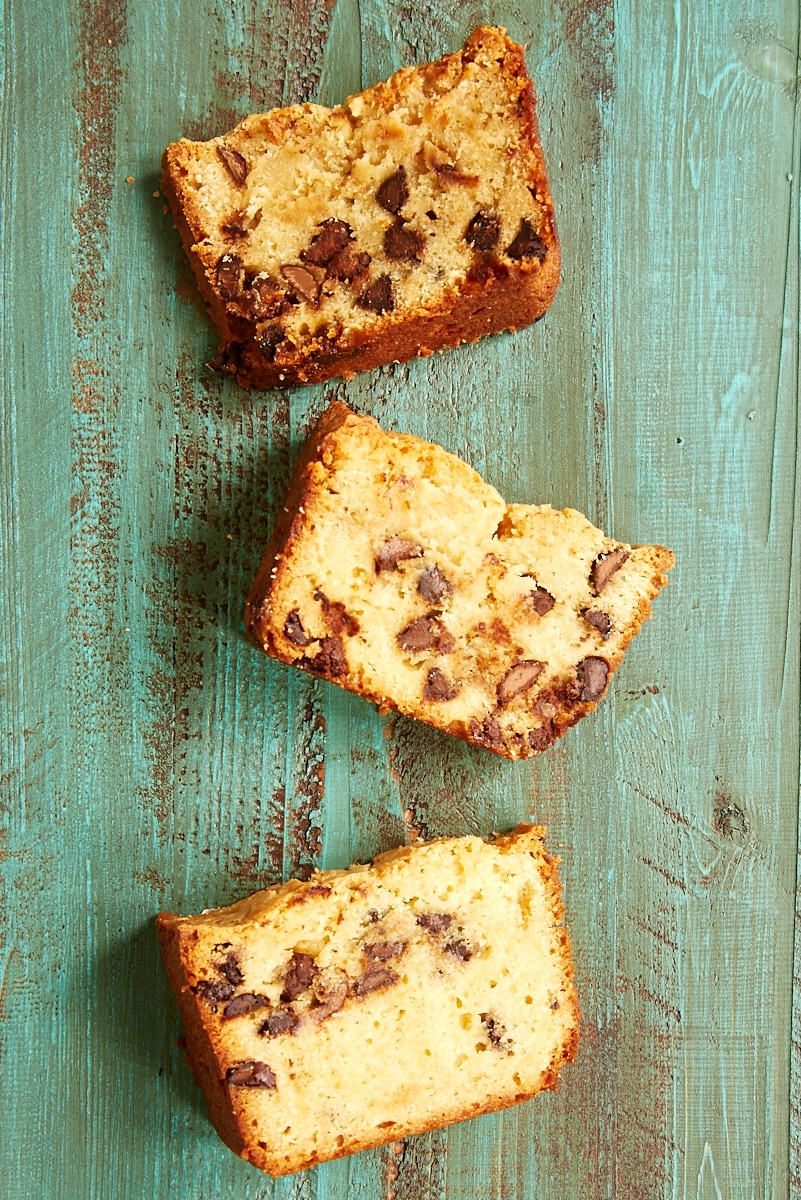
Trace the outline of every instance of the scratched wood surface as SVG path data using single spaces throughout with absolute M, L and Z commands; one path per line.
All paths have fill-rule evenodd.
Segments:
M 199 1197 L 436 1200 L 774 1200 L 800 1190 L 801 1023 L 792 1008 L 798 801 L 799 12 L 796 1 L 520 0 L 488 5 L 384 0 L 8 0 L 3 7 L 3 290 L 1 742 L 3 927 L 0 1039 L 5 1110 L 0 1177 L 8 1200 L 194 1200 Z M 421 834 L 500 831 L 532 816 L 548 826 L 550 849 L 559 853 L 583 1012 L 582 1049 L 555 1092 L 513 1109 L 274 1182 L 234 1157 L 216 1138 L 176 1042 L 181 1030 L 159 961 L 152 918 L 161 907 L 191 913 L 316 866 L 342 866 Z M 307 98 L 332 104 L 402 65 L 453 51 L 482 20 L 503 24 L 527 46 L 564 247 L 564 282 L 549 314 L 536 328 L 334 386 L 247 395 L 204 369 L 216 345 L 159 193 L 159 156 L 170 139 L 218 134 L 247 112 Z M 679 565 L 601 707 L 541 759 L 516 765 L 462 745 L 262 658 L 243 638 L 241 611 L 304 431 L 335 394 L 392 427 L 435 439 L 468 459 L 509 498 L 576 506 L 620 539 L 661 542 L 675 549 Z

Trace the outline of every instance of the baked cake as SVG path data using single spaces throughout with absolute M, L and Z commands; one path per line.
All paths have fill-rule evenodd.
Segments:
M 308 882 L 292 881 L 260 892 L 232 906 L 186 918 L 164 913 L 158 917 L 158 932 L 167 971 L 183 1017 L 188 1056 L 220 1136 L 238 1154 L 275 1176 L 522 1101 L 555 1084 L 561 1067 L 574 1057 L 578 1039 L 578 1014 L 568 933 L 564 927 L 556 860 L 547 857 L 539 827 L 523 826 L 488 843 L 477 837 L 442 839 L 389 852 L 370 865 L 314 874 Z
M 235 376 L 243 386 L 278 387 L 314 382 L 421 355 L 490 333 L 531 325 L 549 306 L 559 281 L 560 253 L 535 111 L 535 97 L 522 48 L 509 40 L 501 28 L 480 27 L 460 52 L 418 68 L 407 68 L 333 109 L 309 103 L 248 117 L 231 132 L 206 142 L 180 141 L 169 146 L 163 160 L 163 187 L 223 345 L 211 365 Z
M 464 461 L 414 436 L 385 432 L 376 421 L 335 402 L 324 412 L 297 465 L 286 502 L 246 605 L 245 624 L 251 639 L 269 655 L 321 676 L 341 686 L 509 758 L 526 758 L 543 750 L 597 704 L 674 563 L 673 553 L 659 546 L 634 546 L 612 540 L 572 508 L 556 511 L 547 505 L 509 504 Z

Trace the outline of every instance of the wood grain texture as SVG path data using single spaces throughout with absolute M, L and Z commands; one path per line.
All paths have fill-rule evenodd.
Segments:
M 797 892 L 799 744 L 799 16 L 797 3 L 567 0 L 460 6 L 365 0 L 237 0 L 6 0 L 2 34 L 3 193 L 0 674 L 3 920 L 0 1031 L 8 1110 L 0 1170 L 8 1200 L 190 1200 L 211 1195 L 260 1200 L 769 1200 L 801 1193 L 801 993 Z M 272 1183 L 219 1144 L 176 1043 L 181 1031 L 157 955 L 153 915 L 227 903 L 264 883 L 366 858 L 413 835 L 502 830 L 532 816 L 549 827 L 549 848 L 559 854 L 584 1019 L 581 1051 L 556 1092 L 514 1109 Z M 564 281 L 550 312 L 535 328 L 333 386 L 247 395 L 205 369 L 216 343 L 159 192 L 159 155 L 171 139 L 216 135 L 249 111 L 310 99 L 332 104 L 402 65 L 455 49 L 482 20 L 500 23 L 527 45 L 564 251 Z M 599 710 L 536 761 L 508 764 L 263 658 L 244 639 L 241 611 L 305 431 L 334 395 L 393 427 L 438 441 L 466 458 L 509 499 L 576 506 L 618 538 L 671 545 L 679 564 Z

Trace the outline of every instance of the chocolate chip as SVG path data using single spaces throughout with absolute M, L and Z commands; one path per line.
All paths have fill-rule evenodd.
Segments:
M 279 1008 L 269 1015 L 267 1019 L 259 1026 L 258 1033 L 262 1036 L 276 1036 L 294 1031 L 299 1022 L 299 1017 L 289 1008 Z
M 446 183 L 474 186 L 478 184 L 481 179 L 477 175 L 464 172 L 456 165 L 448 163 L 444 163 L 434 166 L 434 173 Z
M 266 1063 L 254 1061 L 246 1061 L 235 1067 L 229 1068 L 226 1074 L 226 1081 L 229 1086 L 244 1087 L 258 1087 L 272 1089 L 276 1089 L 276 1078 L 273 1071 Z
M 424 688 L 424 699 L 428 701 L 449 701 L 456 697 L 460 690 L 460 686 L 450 681 L 439 669 L 434 668 L 429 671 Z
M 555 599 L 548 591 L 540 586 L 537 586 L 530 594 L 532 605 L 537 615 L 542 616 L 551 611 L 555 605 Z
M 446 654 L 452 652 L 456 646 L 456 641 L 454 637 L 436 617 L 428 615 L 416 619 L 397 635 L 397 640 L 402 649 L 413 651 L 434 650 L 439 654 Z
M 313 956 L 300 952 L 295 952 L 290 961 L 289 967 L 284 978 L 284 983 L 280 998 L 282 1002 L 288 1002 L 295 999 L 309 988 L 319 971 Z
M 336 635 L 331 635 L 320 640 L 320 650 L 317 656 L 310 660 L 305 660 L 311 669 L 329 676 L 337 676 L 347 673 L 348 667 L 343 645 L 340 637 Z
M 369 959 L 382 961 L 402 956 L 407 946 L 407 942 L 380 942 L 378 943 L 369 943 L 364 946 L 364 954 Z
M 290 285 L 293 291 L 297 297 L 310 303 L 316 303 L 319 297 L 320 286 L 314 275 L 304 267 L 290 264 L 280 267 L 281 273 Z
M 496 1017 L 489 1013 L 483 1013 L 479 1015 L 486 1030 L 488 1039 L 493 1046 L 497 1048 L 501 1048 L 503 1044 L 504 1036 L 506 1032 L 505 1027 Z
M 239 300 L 239 307 L 250 319 L 257 320 L 272 319 L 291 307 L 282 288 L 265 273 L 260 273 L 251 279 L 247 279 Z
M 256 346 L 267 362 L 273 362 L 279 347 L 285 339 L 284 329 L 279 325 L 275 324 L 268 324 L 257 331 L 255 339 Z
M 479 211 L 472 219 L 468 225 L 464 235 L 464 240 L 478 250 L 483 251 L 490 251 L 496 244 L 500 234 L 500 222 L 498 218 L 492 215 Z
M 503 743 L 502 731 L 496 717 L 488 713 L 481 724 L 475 719 L 470 720 L 470 737 L 477 744 L 490 747 L 495 747 Z
M 326 272 L 327 277 L 339 281 L 351 282 L 360 275 L 364 274 L 370 265 L 371 257 L 367 252 L 345 248 L 335 255 L 328 264 Z
M 401 261 L 412 262 L 420 259 L 426 241 L 422 234 L 406 225 L 402 221 L 398 220 L 386 230 L 383 239 L 383 248 L 388 258 L 393 261 Z
M 461 961 L 469 961 L 473 954 L 472 949 L 465 940 L 459 939 L 446 943 L 444 948 L 447 953 Z
M 599 555 L 592 564 L 591 573 L 591 581 L 596 595 L 600 595 L 603 590 L 617 570 L 625 563 L 629 556 L 629 551 L 622 547 L 618 547 L 608 553 Z
M 228 238 L 235 241 L 239 241 L 245 238 L 249 231 L 242 218 L 241 213 L 235 213 L 229 220 L 221 224 L 221 232 Z
M 250 1013 L 267 1006 L 270 1002 L 266 996 L 250 993 L 243 993 L 233 998 L 226 1006 L 223 1012 L 224 1018 L 229 1018 Z
M 513 697 L 526 691 L 534 684 L 545 668 L 545 663 L 534 660 L 523 660 L 512 666 L 497 685 L 497 694 L 499 703 L 503 705 L 509 702 Z
M 376 201 L 387 211 L 394 214 L 399 213 L 408 199 L 409 193 L 406 169 L 401 165 L 394 174 L 385 179 L 379 187 L 376 193 Z
M 245 158 L 236 150 L 219 143 L 216 147 L 216 153 L 237 185 L 241 187 L 246 181 L 249 171 L 249 167 Z
M 361 294 L 357 300 L 357 304 L 364 309 L 375 312 L 380 315 L 393 310 L 395 306 L 392 284 L 390 277 L 385 274 L 376 278 Z
M 390 537 L 379 550 L 374 561 L 376 573 L 386 570 L 397 570 L 398 562 L 422 556 L 423 552 L 422 548 L 412 541 L 398 537 Z
M 545 244 L 527 219 L 522 218 L 518 232 L 506 251 L 507 255 L 512 259 L 535 258 L 541 261 L 546 257 L 547 251 Z
M 241 292 L 244 279 L 244 274 L 242 260 L 236 254 L 223 254 L 216 264 L 215 273 L 216 287 L 223 299 L 228 300 L 234 300 Z
M 605 641 L 610 634 L 612 625 L 610 616 L 603 611 L 586 609 L 581 612 L 582 617 L 587 624 L 598 631 Z
M 354 995 L 361 997 L 378 990 L 384 989 L 397 983 L 399 978 L 397 974 L 390 968 L 376 964 L 371 964 L 360 978 L 354 983 L 353 988 Z
M 284 624 L 284 634 L 291 643 L 300 646 L 305 646 L 309 644 L 314 640 L 306 634 L 298 610 L 293 610 L 288 614 Z
M 338 1012 L 344 1007 L 348 994 L 348 984 L 346 980 L 341 980 L 328 990 L 319 996 L 320 1003 L 310 1011 L 315 1020 L 321 1021 Z
M 300 256 L 303 261 L 318 266 L 326 266 L 334 257 L 338 253 L 343 250 L 351 239 L 352 233 L 351 227 L 344 221 L 336 219 L 329 219 L 321 224 L 319 233 L 314 236 L 308 249 L 301 252 Z
M 543 751 L 551 745 L 555 737 L 555 733 L 544 726 L 528 731 L 527 737 L 528 743 L 532 750 L 538 753 Z
M 241 970 L 238 957 L 235 951 L 230 950 L 225 960 L 214 965 L 216 969 L 231 985 L 238 986 L 245 981 Z
M 228 982 L 204 980 L 198 983 L 194 989 L 196 993 L 202 996 L 210 1005 L 215 1012 L 216 1005 L 230 999 L 235 991 L 235 987 Z
M 452 915 L 448 913 L 435 913 L 424 913 L 417 916 L 417 924 L 424 928 L 429 932 L 434 933 L 439 933 L 448 929 L 452 923 L 453 919 Z
M 359 630 L 359 623 L 346 609 L 343 603 L 336 601 L 331 601 L 319 589 L 314 592 L 314 598 L 322 605 L 324 618 L 330 630 L 335 634 L 340 635 L 344 633 L 350 636 L 355 635 Z
M 424 569 L 420 576 L 417 586 L 418 593 L 428 602 L 434 604 L 440 603 L 445 598 L 453 594 L 453 586 L 437 566 L 433 565 Z
M 577 668 L 576 676 L 580 689 L 578 699 L 583 702 L 591 702 L 597 700 L 604 692 L 608 677 L 608 663 L 603 659 L 598 657 L 590 656 L 581 661 Z

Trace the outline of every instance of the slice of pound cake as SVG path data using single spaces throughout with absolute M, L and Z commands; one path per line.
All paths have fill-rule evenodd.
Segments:
M 245 623 L 250 636 L 265 652 L 410 716 L 510 758 L 526 758 L 542 750 L 597 705 L 628 644 L 650 613 L 650 602 L 665 583 L 674 554 L 659 546 L 634 546 L 614 541 L 574 510 L 555 511 L 548 506 L 510 505 L 469 466 L 439 447 L 409 435 L 387 433 L 374 421 L 335 401 L 322 416 L 298 463 L 287 499 L 246 606 Z
M 532 324 L 549 306 L 559 281 L 560 253 L 535 111 L 535 98 L 522 47 L 511 42 L 500 28 L 480 27 L 460 52 L 418 68 L 408 68 L 333 109 L 309 103 L 248 117 L 231 132 L 207 142 L 180 141 L 167 147 L 162 185 L 223 344 L 212 366 L 234 375 L 244 386 L 273 387 L 316 382 L 478 339 L 482 335 Z
M 188 1056 L 220 1136 L 238 1154 L 275 1176 L 516 1103 L 555 1085 L 560 1068 L 574 1057 L 578 1039 L 578 1012 L 568 934 L 564 926 L 556 860 L 547 857 L 540 828 L 525 825 L 488 843 L 477 837 L 442 839 L 385 853 L 371 865 L 314 874 L 308 882 L 289 881 L 226 908 L 186 918 L 164 913 L 158 917 L 158 932 L 166 968 L 183 1017 Z

